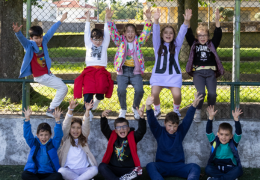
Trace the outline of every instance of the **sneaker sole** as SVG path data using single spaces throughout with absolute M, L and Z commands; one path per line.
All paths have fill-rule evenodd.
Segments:
M 155 116 L 157 120 L 159 120 L 161 116 L 161 112 L 156 116 Z
M 54 118 L 53 114 L 46 112 L 46 116 Z

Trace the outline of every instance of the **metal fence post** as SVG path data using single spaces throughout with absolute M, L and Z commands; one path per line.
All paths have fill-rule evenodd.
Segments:
M 240 76 L 240 0 L 235 0 L 235 12 L 233 28 L 233 56 L 232 67 L 233 65 L 232 72 L 232 82 L 239 82 Z M 239 109 L 240 97 L 240 86 L 235 86 L 235 100 L 234 98 L 235 103 L 235 107 L 238 107 Z M 232 111 L 233 109 L 231 109 L 231 110 Z M 231 106 L 232 108 L 232 104 Z M 234 105 L 233 107 L 234 109 Z
M 24 82 L 26 81 L 24 79 L 22 86 L 22 110 L 23 112 L 24 108 L 28 108 L 25 106 L 27 105 L 26 102 L 26 95 L 27 97 L 26 92 L 27 87 L 26 87 L 28 83 Z M 24 113 L 21 114 L 24 116 Z
M 31 0 L 27 0 L 27 11 L 26 26 L 26 38 L 28 39 L 30 38 L 29 34 L 29 30 L 31 26 Z M 25 103 L 25 107 L 29 105 L 30 105 L 30 84 L 28 83 L 24 84 L 26 85 L 26 91 L 24 92 L 23 90 L 23 93 L 25 93 L 25 97 L 26 98 L 22 100 L 24 101 L 24 100 L 26 101 L 24 102 L 23 102 L 23 106 L 24 104 Z M 27 79 L 27 77 L 24 78 Z

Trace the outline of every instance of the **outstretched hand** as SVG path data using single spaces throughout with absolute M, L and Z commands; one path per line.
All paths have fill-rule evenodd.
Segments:
M 27 121 L 30 120 L 30 116 L 32 113 L 32 112 L 29 106 L 26 108 L 28 109 L 24 108 L 24 111 L 21 112 L 23 112 L 25 117 Z
M 148 96 L 147 100 L 146 101 L 146 110 L 150 110 L 151 109 L 151 105 L 154 104 L 154 97 L 152 96 Z
M 86 21 L 89 22 L 90 20 L 90 12 L 88 11 L 85 12 Z
M 220 9 L 216 8 L 215 15 L 215 21 L 219 21 L 220 17 L 219 10 Z
M 136 106 L 136 110 L 138 111 L 139 116 L 143 119 L 144 119 L 144 112 L 145 106 L 144 103 L 140 109 L 137 107 Z
M 62 108 L 56 107 L 54 113 L 53 111 L 53 115 L 56 121 L 59 121 L 60 119 L 60 117 L 63 112 L 61 109 Z
M 235 108 L 235 112 L 233 109 L 232 111 L 232 115 L 235 121 L 239 121 L 239 118 L 238 120 L 239 116 L 240 115 L 243 113 L 242 110 L 243 109 Z
M 85 105 L 86 111 L 90 111 L 93 107 L 93 98 L 89 103 L 85 102 Z
M 208 106 L 207 111 L 209 115 L 209 120 L 213 120 L 218 110 L 214 111 L 214 106 Z
M 107 117 L 108 115 L 111 111 L 112 110 L 105 110 L 103 111 L 101 116 L 103 117 Z
M 18 23 L 15 24 L 14 22 L 12 26 L 13 27 L 13 31 L 16 33 L 19 32 L 23 25 L 19 26 L 18 27 Z
M 63 22 L 66 18 L 67 20 L 67 16 L 68 12 L 65 12 L 62 16 L 61 20 L 59 21 Z
M 151 11 L 150 6 L 143 14 L 145 15 L 148 21 L 152 20 L 151 19 Z
M 106 8 L 106 19 L 107 21 L 111 21 L 112 19 L 112 18 L 114 11 L 111 10 L 111 8 Z
M 69 102 L 69 108 L 71 109 L 75 109 L 78 105 L 77 101 L 76 100 L 75 98 L 74 100 L 73 96 Z
M 189 25 L 191 17 L 192 17 L 192 10 L 190 9 L 186 9 L 185 12 L 185 14 L 183 14 L 184 18 L 184 23 L 185 25 Z
M 153 18 L 154 16 L 154 23 L 157 24 L 159 23 L 159 20 L 161 15 L 161 11 L 158 7 L 154 13 Z
M 199 95 L 199 92 L 198 92 L 194 94 L 195 98 L 192 105 L 194 105 L 192 106 L 196 108 L 200 101 L 203 100 L 203 95 L 201 95 L 203 94 Z

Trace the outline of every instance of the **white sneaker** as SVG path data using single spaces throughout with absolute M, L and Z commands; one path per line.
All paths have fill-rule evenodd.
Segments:
M 181 115 L 179 111 L 180 110 L 176 110 L 174 111 L 179 117 L 180 122 L 181 120 Z
M 161 111 L 159 110 L 154 110 L 154 116 L 155 116 L 158 121 L 161 116 Z
M 93 115 L 91 111 L 89 111 L 89 116 L 91 122 L 93 118 Z
M 124 110 L 120 109 L 119 117 L 125 118 L 125 117 L 127 110 Z
M 100 102 L 101 101 L 95 98 L 94 101 L 92 110 L 95 110 L 98 106 L 98 105 Z
M 135 120 L 139 120 L 140 118 L 138 111 L 132 107 L 132 112 L 133 110 Z
M 208 110 L 207 112 L 206 110 L 207 119 L 208 121 L 209 117 Z M 215 121 L 215 117 L 214 115 L 213 121 Z
M 197 109 L 194 116 L 194 120 L 193 118 L 194 122 L 201 122 L 201 110 L 198 111 Z

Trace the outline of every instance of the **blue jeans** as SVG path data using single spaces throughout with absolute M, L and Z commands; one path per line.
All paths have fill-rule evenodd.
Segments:
M 146 168 L 149 175 L 152 180 L 164 180 L 163 176 L 164 177 L 170 177 L 168 176 L 177 177 L 186 178 L 189 180 L 199 180 L 200 176 L 200 168 L 197 164 L 191 163 L 192 164 L 178 163 L 158 162 L 152 162 L 148 164 L 147 164 Z
M 214 177 L 214 179 L 219 180 L 234 180 L 239 177 L 242 176 L 243 172 L 242 167 L 238 166 L 229 167 L 227 166 L 221 166 L 219 170 L 218 167 L 219 166 L 211 165 L 207 165 L 205 169 L 206 174 L 210 177 Z

